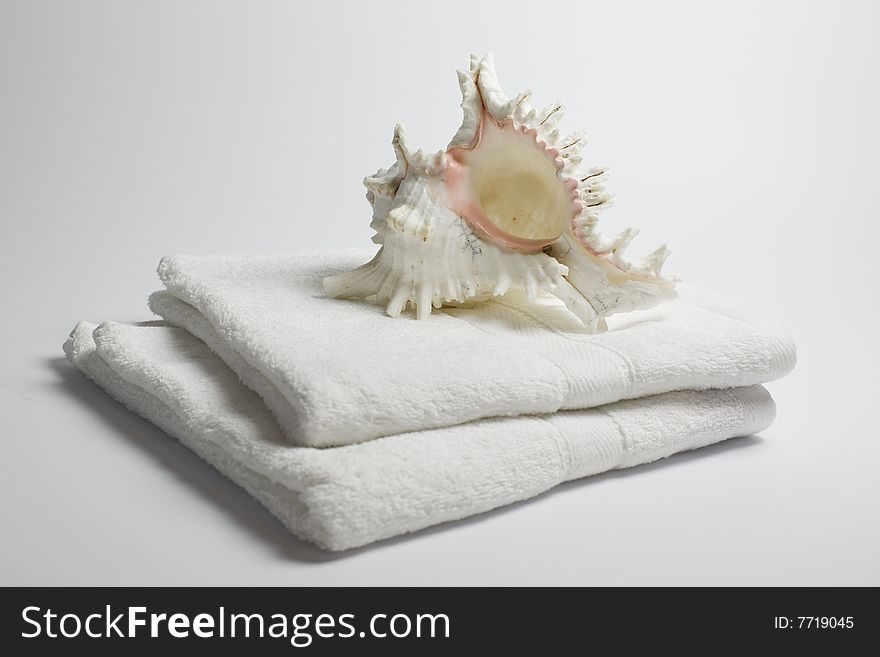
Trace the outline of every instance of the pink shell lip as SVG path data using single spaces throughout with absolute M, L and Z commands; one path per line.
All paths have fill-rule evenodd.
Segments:
M 561 234 L 546 238 L 538 239 L 522 238 L 504 231 L 494 224 L 479 204 L 473 201 L 462 201 L 459 193 L 454 193 L 466 185 L 464 178 L 464 153 L 478 147 L 481 141 L 483 128 L 486 121 L 493 121 L 501 130 L 514 130 L 530 138 L 537 149 L 544 152 L 556 169 L 559 182 L 568 189 L 571 196 L 571 216 L 568 225 L 585 209 L 579 197 L 577 180 L 563 174 L 565 163 L 558 149 L 551 147 L 539 137 L 536 129 L 532 128 L 515 127 L 511 118 L 499 123 L 484 111 L 473 143 L 467 147 L 457 147 L 446 152 L 448 156 L 445 179 L 446 188 L 450 191 L 451 208 L 473 227 L 491 239 L 515 250 L 526 253 L 537 253 L 557 240 Z

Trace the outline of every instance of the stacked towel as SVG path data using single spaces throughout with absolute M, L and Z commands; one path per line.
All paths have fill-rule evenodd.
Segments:
M 783 330 L 754 312 L 688 287 L 676 302 L 613 319 L 609 333 L 589 336 L 556 300 L 507 296 L 501 301 L 435 312 L 428 322 L 386 318 L 381 309 L 362 302 L 325 299 L 320 279 L 366 260 L 362 252 L 296 257 L 164 258 L 158 271 L 166 289 L 151 296 L 150 306 L 166 323 L 149 326 L 79 324 L 64 347 L 71 362 L 122 402 L 173 435 L 258 499 L 296 534 L 330 550 L 346 549 L 532 497 L 563 481 L 641 463 L 769 427 L 774 415 L 773 401 L 759 384 L 781 376 L 794 367 L 794 344 Z
M 612 318 L 610 332 L 598 335 L 585 334 L 582 325 L 554 298 L 538 303 L 512 293 L 487 305 L 434 312 L 429 321 L 390 320 L 379 307 L 352 300 L 327 300 L 320 285 L 324 276 L 352 268 L 369 256 L 358 252 L 305 257 L 170 257 L 162 260 L 158 273 L 167 290 L 152 295 L 150 307 L 170 323 L 179 326 L 206 342 L 246 384 L 263 398 L 289 440 L 298 445 L 332 446 L 410 431 L 447 426 L 492 416 L 534 414 L 584 408 L 676 390 L 747 386 L 775 379 L 792 367 L 794 355 L 791 339 L 779 327 L 749 310 L 686 287 L 678 300 L 647 311 Z

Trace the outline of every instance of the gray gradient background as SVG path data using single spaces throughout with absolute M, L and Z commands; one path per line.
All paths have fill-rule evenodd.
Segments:
M 880 584 L 877 304 L 880 2 L 738 2 L 734 3 L 514 2 L 0 2 L 0 249 L 3 363 L 0 369 L 0 584 Z M 668 266 L 690 280 L 763 307 L 784 321 L 799 341 L 800 361 L 795 374 L 770 386 L 780 408 L 777 423 L 765 433 L 637 469 L 570 483 L 527 503 L 339 556 L 329 556 L 292 538 L 258 505 L 170 438 L 116 404 L 61 360 L 60 344 L 78 319 L 146 320 L 146 296 L 158 286 L 154 267 L 162 254 L 287 252 L 369 244 L 369 211 L 360 179 L 390 161 L 393 123 L 404 121 L 415 143 L 434 150 L 446 144 L 461 120 L 454 69 L 485 49 L 495 52 L 502 81 L 511 94 L 530 86 L 539 105 L 562 98 L 570 109 L 564 125 L 589 132 L 589 162 L 610 165 L 618 203 L 604 218 L 611 231 L 633 223 L 644 228 L 633 249 L 646 251 L 665 239 L 675 250 Z

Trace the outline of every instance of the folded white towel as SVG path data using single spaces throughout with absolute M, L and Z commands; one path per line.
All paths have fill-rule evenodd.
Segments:
M 611 469 L 624 468 L 766 428 L 773 421 L 775 406 L 763 387 L 670 393 L 590 410 L 563 412 L 547 416 L 489 419 L 454 427 L 393 436 L 331 450 L 289 446 L 264 404 L 201 342 L 185 331 L 165 326 L 95 325 L 79 323 L 64 347 L 71 362 L 131 409 L 164 429 L 253 495 L 295 533 L 327 549 L 342 550 L 453 519 L 461 518 L 537 495 L 558 483 Z M 256 285 L 252 293 L 278 299 L 277 288 L 298 289 L 275 261 L 276 286 L 266 292 Z M 472 326 L 441 315 L 433 332 L 470 333 Z M 387 321 L 393 333 L 415 323 Z M 362 314 L 360 305 L 340 303 L 352 313 Z M 354 353 L 352 345 L 340 347 L 344 354 Z M 409 362 L 389 356 L 404 368 Z M 534 363 L 552 371 L 544 360 Z
M 357 301 L 324 298 L 321 279 L 368 260 L 369 252 L 339 252 L 302 257 L 169 257 L 162 260 L 158 272 L 167 289 L 150 297 L 153 311 L 205 341 L 271 409 L 288 439 L 298 445 L 325 446 L 356 442 L 409 431 L 448 426 L 492 416 L 550 413 L 563 409 L 580 409 L 674 390 L 739 387 L 770 381 L 787 373 L 796 362 L 793 342 L 782 328 L 749 309 L 687 286 L 682 287 L 680 299 L 648 310 L 611 318 L 608 334 L 586 335 L 580 323 L 555 299 L 530 300 L 511 294 L 500 300 L 472 308 L 453 308 L 436 311 L 427 322 L 388 318 L 380 307 Z

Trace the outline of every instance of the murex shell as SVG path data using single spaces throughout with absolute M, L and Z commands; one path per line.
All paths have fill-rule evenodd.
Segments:
M 431 308 L 500 296 L 514 288 L 524 289 L 530 297 L 547 292 L 559 298 L 591 332 L 606 330 L 605 316 L 651 306 L 675 296 L 675 277 L 660 272 L 669 251 L 664 245 L 640 260 L 629 260 L 624 251 L 638 232 L 630 227 L 614 238 L 604 236 L 597 214 L 612 202 L 602 185 L 606 171 L 600 167 L 579 171 L 585 138 L 579 133 L 561 137 L 557 127 L 564 110 L 558 102 L 539 112 L 531 108 L 529 90 L 511 100 L 499 86 L 491 54 L 481 58 L 471 55 L 469 71 L 457 71 L 462 94 L 463 121 L 446 150 L 431 155 L 413 149 L 401 124 L 396 126 L 392 143 L 396 156 L 395 164 L 363 180 L 372 209 L 373 241 L 382 246 L 371 261 L 355 270 L 326 278 L 323 287 L 328 297 L 374 298 L 395 318 L 410 304 L 419 320 L 429 317 Z

